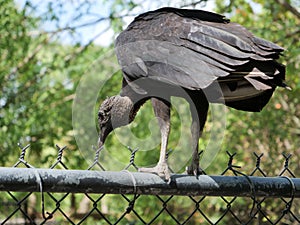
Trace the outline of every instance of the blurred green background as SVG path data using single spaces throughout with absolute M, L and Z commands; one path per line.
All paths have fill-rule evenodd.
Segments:
M 86 116 L 95 123 L 92 132 L 96 132 L 97 109 L 102 101 L 108 96 L 118 94 L 121 86 L 121 73 L 117 65 L 113 50 L 113 40 L 117 35 L 134 17 L 140 13 L 160 7 L 167 6 L 207 9 L 226 15 L 231 21 L 240 23 L 256 35 L 274 42 L 286 49 L 280 61 L 287 66 L 286 82 L 293 90 L 277 89 L 272 99 L 261 113 L 248 113 L 226 108 L 226 128 L 220 151 L 205 171 L 209 174 L 220 174 L 226 167 L 227 162 L 226 151 L 237 152 L 237 164 L 243 167 L 243 171 L 250 171 L 255 167 L 253 152 L 264 153 L 263 166 L 268 175 L 277 175 L 282 168 L 281 153 L 290 153 L 294 156 L 290 168 L 299 177 L 300 157 L 300 106 L 299 101 L 300 87 L 300 3 L 296 0 L 233 0 L 229 1 L 217 0 L 200 1 L 192 0 L 172 1 L 152 0 L 140 1 L 136 0 L 68 1 L 50 1 L 0 0 L 0 166 L 12 166 L 18 159 L 20 152 L 17 143 L 24 145 L 31 144 L 27 158 L 34 166 L 48 168 L 56 157 L 55 143 L 67 147 L 64 160 L 70 169 L 86 169 L 90 163 L 85 157 L 84 148 L 80 150 L 74 137 L 72 118 L 72 109 L 78 87 L 84 76 L 96 75 L 90 82 L 96 83 L 101 81 L 106 83 L 95 93 L 87 91 L 85 97 L 90 98 L 93 94 L 96 100 L 92 106 L 92 115 L 82 115 L 83 120 Z M 119 129 L 118 134 L 111 134 L 104 148 L 108 154 L 103 153 L 107 169 L 120 170 L 128 162 L 130 155 L 125 145 L 141 149 L 136 158 L 136 164 L 140 166 L 148 166 L 156 163 L 159 156 L 159 135 L 157 123 L 154 119 L 151 104 L 146 104 L 138 114 L 136 120 L 130 126 L 130 131 L 137 137 L 143 140 L 153 135 L 156 144 L 144 147 L 142 143 L 126 139 L 126 130 Z M 188 137 L 190 118 L 185 118 L 182 123 L 178 110 L 172 110 L 172 127 L 169 148 L 173 149 L 174 159 L 189 155 L 188 143 L 178 143 L 182 135 Z M 82 140 L 86 143 L 87 153 L 93 155 L 92 145 L 96 145 L 96 140 L 90 140 L 88 133 L 82 133 Z M 212 124 L 211 114 L 200 146 L 204 149 L 207 144 Z M 172 162 L 178 172 L 183 172 L 187 162 L 185 159 L 180 161 L 181 165 L 176 165 L 176 159 Z M 187 104 L 178 102 L 183 111 L 189 108 Z M 119 136 L 124 136 L 121 142 Z

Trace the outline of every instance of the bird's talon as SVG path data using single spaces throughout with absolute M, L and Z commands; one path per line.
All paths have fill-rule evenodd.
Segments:
M 203 170 L 198 166 L 193 165 L 189 166 L 186 168 L 186 173 L 189 175 L 194 175 L 196 177 L 203 174 Z
M 157 175 L 169 183 L 170 183 L 171 179 L 171 177 L 169 169 L 167 165 L 168 164 L 159 164 L 154 167 L 150 168 L 139 168 L 138 171 L 141 172 L 152 173 Z

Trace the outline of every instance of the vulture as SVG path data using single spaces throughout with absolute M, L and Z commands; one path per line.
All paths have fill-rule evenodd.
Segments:
M 232 22 L 223 16 L 215 13 L 192 9 L 182 9 L 166 7 L 140 14 L 127 28 L 118 35 L 115 42 L 115 50 L 122 72 L 122 88 L 119 95 L 110 97 L 103 101 L 98 111 L 99 133 L 98 147 L 103 146 L 108 134 L 118 127 L 131 123 L 140 108 L 147 100 L 151 100 L 155 115 L 158 119 L 161 135 L 161 147 L 159 160 L 156 166 L 152 168 L 140 168 L 139 171 L 144 172 L 154 173 L 165 179 L 170 181 L 170 171 L 168 167 L 166 154 L 170 127 L 170 120 L 171 96 L 181 97 L 187 100 L 190 106 L 192 121 L 191 127 L 192 141 L 191 165 L 187 167 L 187 174 L 198 176 L 202 172 L 199 163 L 198 145 L 207 117 L 209 103 L 220 103 L 239 110 L 255 112 L 261 111 L 268 102 L 277 86 L 288 88 L 284 82 L 285 78 L 285 66 L 276 61 L 281 56 L 284 49 L 276 44 L 255 36 L 244 27 L 237 23 Z

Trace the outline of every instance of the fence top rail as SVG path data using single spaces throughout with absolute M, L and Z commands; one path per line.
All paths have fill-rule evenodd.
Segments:
M 0 191 L 33 192 L 60 192 L 83 193 L 130 194 L 164 195 L 219 196 L 247 196 L 252 197 L 256 196 L 271 197 L 300 197 L 300 178 L 275 177 L 233 176 L 215 176 L 201 175 L 197 178 L 193 176 L 177 174 L 172 175 L 170 184 L 166 182 L 156 175 L 152 174 L 135 172 L 130 172 L 126 170 L 118 172 L 106 171 L 82 170 L 69 170 L 47 169 L 25 168 L 14 168 L 0 167 Z

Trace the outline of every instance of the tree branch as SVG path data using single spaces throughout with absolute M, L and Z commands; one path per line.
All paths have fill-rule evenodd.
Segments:
M 207 2 L 207 0 L 198 0 L 198 1 L 190 3 L 183 5 L 180 6 L 180 8 L 188 7 L 192 7 L 195 8 L 196 6 L 197 5 L 204 2 Z
M 45 44 L 51 39 L 52 35 L 51 35 L 49 36 L 48 36 L 39 43 L 31 53 L 32 54 L 27 55 L 22 61 L 17 64 L 17 66 L 13 67 L 10 73 L 6 74 L 4 78 L 4 80 L 9 80 L 9 77 L 14 74 L 16 73 L 27 64 L 35 58 L 37 54 L 41 51 Z
M 287 10 L 291 12 L 293 14 L 299 19 L 300 19 L 300 12 L 298 10 L 285 0 L 275 0 L 278 4 L 282 6 Z

